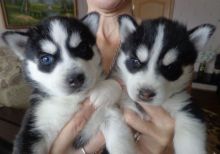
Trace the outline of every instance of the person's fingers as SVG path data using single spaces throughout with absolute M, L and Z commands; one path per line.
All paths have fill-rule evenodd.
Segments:
M 164 132 L 172 132 L 174 130 L 175 124 L 175 119 L 171 117 L 171 116 L 165 109 L 160 106 L 147 105 L 142 103 L 139 103 L 149 115 L 151 117 L 150 120 L 151 122 L 155 124 L 158 129 L 168 130 Z M 164 131 L 160 131 L 158 132 L 162 132 Z
M 150 121 L 151 121 L 155 128 L 154 130 L 155 134 L 149 133 L 151 134 L 147 133 L 157 140 L 161 145 L 165 145 L 173 138 L 173 134 L 175 127 L 175 119 L 171 117 L 171 116 L 165 109 L 160 106 L 147 105 L 144 103 L 139 103 L 149 115 L 151 117 Z
M 130 127 L 144 135 L 149 136 L 150 136 L 155 139 L 160 140 L 160 131 L 158 131 L 158 127 L 153 123 L 150 121 L 146 121 L 140 118 L 136 113 L 129 109 L 126 109 L 124 113 L 125 120 L 126 122 Z
M 61 131 L 60 133 L 53 144 L 51 149 L 52 149 L 58 153 L 57 151 L 65 151 L 65 149 L 68 149 L 68 145 L 69 147 L 72 143 L 74 139 L 80 132 L 83 128 L 89 118 L 95 110 L 93 106 L 89 103 L 86 101 L 80 108 L 78 112 L 74 114 L 72 119 L 67 123 Z
M 174 122 L 173 119 L 167 111 L 160 106 L 148 105 L 145 103 L 139 103 L 150 117 L 151 117 L 151 121 L 154 123 L 163 124 L 169 124 Z
M 94 153 L 100 151 L 101 148 L 102 150 L 105 144 L 105 139 L 103 134 L 101 133 L 103 132 L 98 132 L 95 136 L 91 138 L 89 142 L 84 148 L 87 153 Z
M 172 141 L 175 125 L 175 121 L 167 111 L 160 106 L 158 106 L 148 105 L 143 103 L 139 103 L 150 117 L 150 119 L 149 120 L 141 119 L 134 111 L 126 109 L 124 112 L 125 119 L 129 126 L 131 127 L 142 134 L 139 138 L 138 142 L 137 143 L 137 147 L 140 151 L 140 153 L 146 153 L 146 151 L 149 151 L 149 153 L 160 153 L 166 149 L 167 145 Z
M 156 106 L 147 104 L 146 103 L 138 102 L 141 106 L 149 115 L 153 117 L 159 113 L 157 112 L 161 113 L 165 113 L 164 112 L 161 107 Z
M 134 112 L 129 109 L 125 109 L 124 111 L 124 115 L 126 123 L 131 127 L 137 131 L 143 134 L 155 134 L 154 131 L 155 128 L 153 124 L 149 121 L 147 122 L 143 120 Z

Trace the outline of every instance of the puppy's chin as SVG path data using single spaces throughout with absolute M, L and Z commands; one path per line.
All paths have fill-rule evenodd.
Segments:
M 69 88 L 57 87 L 55 88 L 58 90 L 50 90 L 45 88 L 40 90 L 41 91 L 44 93 L 45 93 L 50 96 L 57 97 L 64 97 L 74 95 L 76 95 L 82 92 L 84 90 L 79 89 L 75 89 L 75 90 Z
M 151 105 L 159 105 L 163 103 L 156 101 L 155 100 L 157 99 L 152 99 L 146 100 L 136 99 L 135 103 L 136 102 L 140 102 L 144 104 Z
M 162 105 L 165 101 L 166 100 L 163 96 L 159 96 L 159 95 L 153 98 L 151 98 L 147 100 L 143 100 L 139 99 L 137 95 L 136 95 L 133 100 L 136 102 L 143 102 L 141 103 L 152 105 L 157 105 L 155 106 L 160 105 Z
M 74 89 L 70 88 L 65 92 L 64 93 L 66 94 L 63 94 L 67 96 L 76 95 L 84 94 L 88 93 L 89 89 L 89 87 L 85 85 L 82 85 L 84 86 Z

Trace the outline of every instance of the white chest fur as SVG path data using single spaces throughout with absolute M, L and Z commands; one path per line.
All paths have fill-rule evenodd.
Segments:
M 35 128 L 42 133 L 45 138 L 44 137 L 45 142 L 46 140 L 47 148 L 50 147 L 55 138 L 66 123 L 70 120 L 74 113 L 78 110 L 79 104 L 79 103 L 83 101 L 84 97 L 63 97 L 58 98 L 53 97 L 49 99 L 46 99 L 39 104 L 36 108 L 35 112 L 36 120 L 35 124 Z
M 174 117 L 175 117 L 178 112 L 186 105 L 190 102 L 186 102 L 186 100 L 190 99 L 191 96 L 188 94 L 184 92 L 179 94 L 178 94 L 171 98 L 165 101 L 162 105 L 163 108 L 167 111 Z

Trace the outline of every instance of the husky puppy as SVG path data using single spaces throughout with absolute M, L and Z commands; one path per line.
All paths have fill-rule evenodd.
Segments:
M 188 31 L 185 26 L 177 22 L 162 18 L 151 20 L 147 20 L 138 25 L 133 18 L 127 15 L 123 15 L 119 17 L 121 45 L 113 76 L 123 81 L 127 89 L 127 93 L 132 100 L 125 99 L 123 105 L 129 107 L 137 112 L 142 116 L 146 116 L 137 109 L 141 106 L 132 102 L 144 102 L 149 105 L 160 105 L 167 111 L 168 111 L 175 120 L 175 133 L 173 142 L 176 154 L 205 154 L 206 152 L 205 144 L 206 138 L 206 133 L 205 126 L 200 113 L 187 91 L 192 77 L 193 69 L 193 65 L 196 59 L 198 51 L 204 46 L 216 28 L 209 24 L 205 24 Z
M 95 35 L 98 28 L 99 20 L 99 15 L 96 13 L 91 13 L 85 17 L 80 21 L 74 18 L 60 17 L 53 17 L 45 20 L 35 27 L 30 29 L 26 32 L 14 32 L 10 31 L 6 32 L 2 35 L 4 40 L 8 45 L 21 60 L 23 64 L 25 76 L 34 89 L 31 101 L 30 107 L 26 113 L 22 126 L 19 133 L 16 138 L 14 145 L 13 154 L 47 154 L 54 140 L 63 127 L 71 118 L 75 112 L 79 110 L 79 104 L 83 102 L 89 95 L 91 100 L 97 108 L 97 109 L 80 134 L 74 142 L 75 148 L 83 147 L 89 140 L 94 135 L 100 130 L 103 132 L 106 142 L 107 151 L 111 154 L 134 154 L 134 148 L 133 137 L 130 131 L 124 122 L 120 113 L 114 105 L 119 99 L 121 95 L 121 89 L 116 81 L 108 79 L 106 81 L 102 71 L 101 62 L 101 57 L 95 43 L 96 42 Z

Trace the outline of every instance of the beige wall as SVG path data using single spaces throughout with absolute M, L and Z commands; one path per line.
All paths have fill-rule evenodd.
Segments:
M 87 12 L 87 7 L 86 0 L 77 0 L 78 8 L 78 17 L 80 18 L 84 16 Z
M 198 25 L 206 23 L 210 23 L 216 26 L 216 30 L 213 36 L 204 49 L 204 51 L 220 53 L 220 0 L 175 0 L 175 2 L 173 18 L 184 23 L 185 24 L 190 28 L 192 28 Z M 214 69 L 215 58 L 207 64 L 207 71 L 208 73 L 212 73 Z M 199 66 L 199 62 L 195 63 L 195 70 L 198 70 Z
M 0 30 L 4 28 L 3 14 L 2 11 L 1 4 L 0 6 Z
M 210 23 L 215 25 L 217 29 L 211 40 L 207 46 L 208 47 L 204 50 L 216 50 L 216 48 L 220 54 L 220 0 L 175 0 L 175 2 L 173 18 L 182 22 L 188 26 L 190 28 L 194 27 L 200 24 L 206 23 Z

